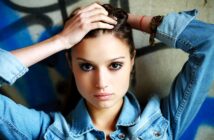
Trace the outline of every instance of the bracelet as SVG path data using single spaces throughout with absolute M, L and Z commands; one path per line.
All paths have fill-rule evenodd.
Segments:
M 158 26 L 162 23 L 164 16 L 159 16 L 161 15 L 157 16 L 154 16 L 151 21 L 150 26 L 150 31 L 151 31 L 149 40 L 150 46 L 154 46 L 155 40 L 155 38 L 154 40 L 157 30 Z
M 142 30 L 142 23 L 145 16 L 141 16 L 141 18 L 139 24 L 140 30 Z

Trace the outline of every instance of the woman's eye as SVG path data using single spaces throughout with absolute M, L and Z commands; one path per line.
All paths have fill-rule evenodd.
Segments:
M 123 65 L 123 63 L 119 62 L 113 62 L 112 64 L 111 62 L 110 69 L 113 70 L 117 70 L 121 69 L 121 68 Z
M 81 71 L 82 70 L 87 72 L 93 70 L 93 66 L 91 64 L 87 63 L 82 63 L 84 64 L 80 64 Z

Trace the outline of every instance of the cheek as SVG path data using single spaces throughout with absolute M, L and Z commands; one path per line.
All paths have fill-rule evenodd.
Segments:
M 124 92 L 124 95 L 127 91 L 129 87 L 130 79 L 130 68 L 127 68 L 123 70 L 119 73 L 118 74 L 117 76 L 114 76 L 114 84 L 119 92 L 123 94 Z
M 87 98 L 90 96 L 91 90 L 91 85 L 89 81 L 84 77 L 80 76 L 80 74 L 79 74 L 75 76 L 76 85 L 79 93 L 82 97 Z
M 78 65 L 74 65 L 73 63 L 72 67 L 72 71 L 75 79 L 76 85 L 78 90 L 81 95 L 85 94 L 85 90 L 86 91 L 90 88 L 90 84 L 88 76 L 85 76 L 79 68 L 79 67 Z

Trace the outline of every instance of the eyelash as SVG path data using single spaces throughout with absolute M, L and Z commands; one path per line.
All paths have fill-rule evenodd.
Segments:
M 121 69 L 123 65 L 123 63 L 121 62 L 114 62 L 110 64 L 110 68 L 111 67 L 110 70 L 116 71 Z M 117 68 L 113 68 L 112 66 L 114 65 L 115 66 L 116 64 Z M 118 66 L 119 66 L 119 67 L 118 68 Z
M 80 64 L 79 65 L 81 70 L 85 72 L 88 72 L 94 70 L 95 68 L 92 64 L 88 63 L 82 63 Z M 112 71 L 116 71 L 120 70 L 123 66 L 123 62 L 113 62 L 109 65 L 109 69 Z
M 81 70 L 87 72 L 88 72 L 94 69 L 92 65 L 89 63 L 82 63 L 79 65 Z M 86 66 L 91 68 L 89 69 L 90 68 L 85 68 L 87 67 Z

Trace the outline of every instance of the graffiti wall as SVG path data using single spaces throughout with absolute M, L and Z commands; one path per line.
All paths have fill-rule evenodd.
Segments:
M 34 44 L 43 40 L 55 34 L 61 30 L 64 23 L 72 10 L 78 6 L 86 5 L 94 1 L 91 0 L 48 0 L 44 1 L 24 0 L 0 0 L 0 47 L 8 51 Z M 64 80 L 69 78 L 69 71 L 65 56 L 63 51 L 29 68 L 30 69 L 28 73 L 17 81 L 13 86 L 6 86 L 0 89 L 1 93 L 28 107 L 48 111 L 59 111 L 61 110 L 60 106 L 64 96 L 60 91 L 60 85 L 62 85 Z M 149 93 L 158 91 L 162 96 L 169 92 L 170 85 L 174 78 L 181 68 L 187 58 L 187 54 L 177 50 L 170 49 L 163 44 L 158 42 L 154 48 L 148 47 L 148 36 L 138 31 L 133 31 L 134 42 L 137 49 L 136 69 L 135 76 L 140 78 L 134 78 L 132 89 L 136 91 L 138 98 L 142 100 L 142 96 L 148 96 Z M 109 3 L 123 8 L 127 11 L 138 14 L 154 15 L 165 14 L 169 12 L 187 10 L 197 8 L 200 12 L 198 18 L 210 23 L 214 23 L 214 1 L 208 0 L 187 0 L 181 1 L 177 0 L 173 1 L 168 0 L 164 1 L 158 0 L 152 0 L 148 1 L 144 0 L 106 0 L 100 2 Z M 214 139 L 214 86 L 213 86 L 208 97 L 205 101 L 196 117 L 184 134 L 181 139 L 184 140 L 188 139 L 189 140 L 209 140 Z

